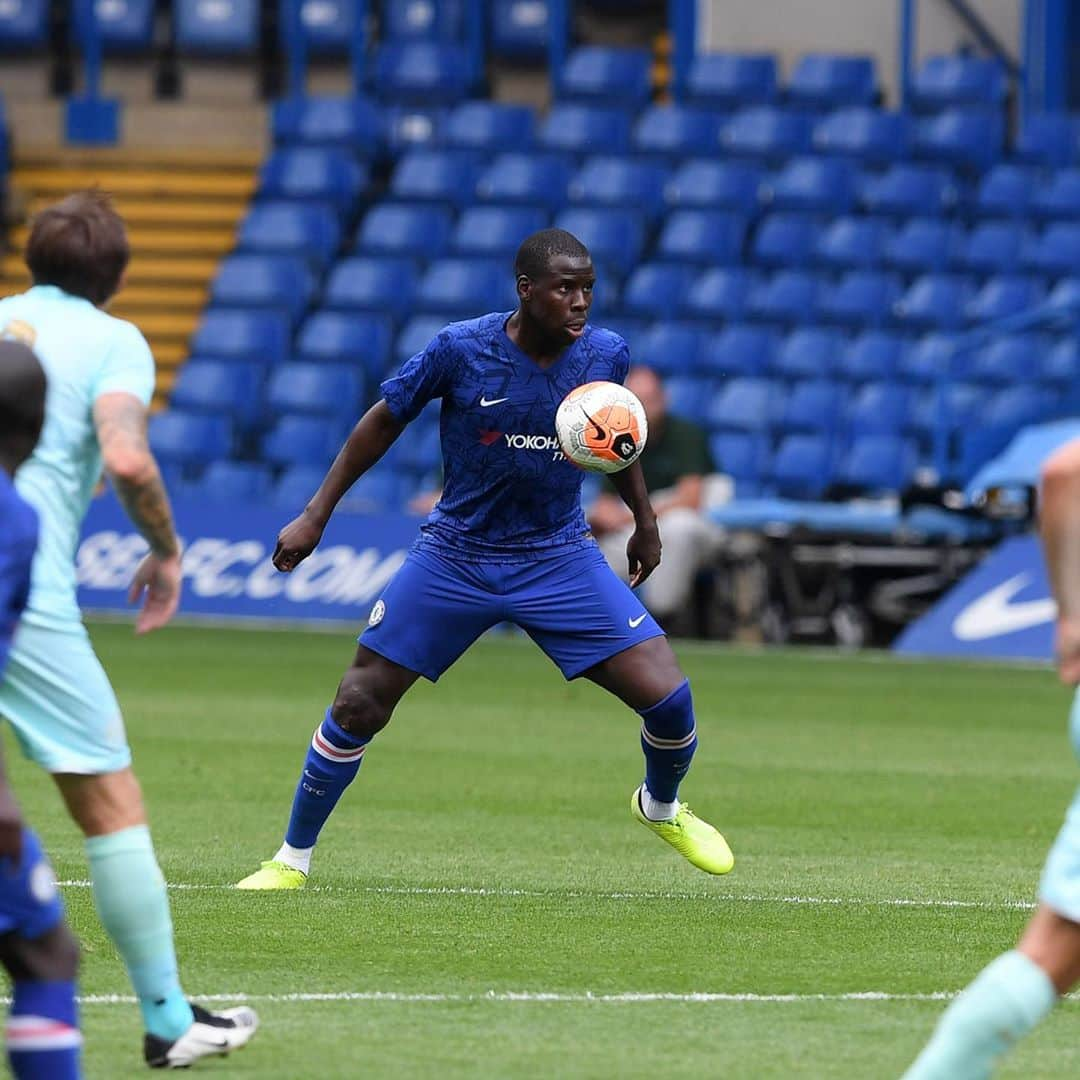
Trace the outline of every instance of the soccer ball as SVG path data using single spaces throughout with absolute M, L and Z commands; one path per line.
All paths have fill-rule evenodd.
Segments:
M 556 413 L 556 432 L 562 451 L 571 462 L 585 470 L 606 473 L 621 471 L 637 460 L 646 444 L 648 428 L 645 412 L 640 400 L 631 392 L 619 384 L 603 381 L 594 381 L 575 388 L 562 401 Z

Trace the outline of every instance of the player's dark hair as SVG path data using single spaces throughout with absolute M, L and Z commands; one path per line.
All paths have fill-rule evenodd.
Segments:
M 44 420 L 46 379 L 42 366 L 33 351 L 23 343 L 0 338 L 0 458 L 4 467 L 14 467 L 29 455 L 38 440 Z
M 572 234 L 562 229 L 548 228 L 533 233 L 522 242 L 516 254 L 514 265 L 515 276 L 523 275 L 534 281 L 548 273 L 550 261 L 553 257 L 561 255 L 576 259 L 589 258 L 590 254 L 585 245 Z
M 70 294 L 84 298 L 97 305 L 103 304 L 116 292 L 130 256 L 130 251 L 124 223 L 107 194 L 96 188 L 73 193 L 35 216 L 25 251 L 25 259 L 35 285 L 53 285 Z

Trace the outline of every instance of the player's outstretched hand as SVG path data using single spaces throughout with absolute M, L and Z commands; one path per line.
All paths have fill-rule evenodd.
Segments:
M 177 610 L 181 588 L 181 560 L 179 554 L 163 557 L 150 553 L 142 561 L 137 569 L 128 593 L 128 604 L 136 604 L 142 601 L 142 607 L 136 619 L 135 634 L 144 634 L 160 628 L 168 623 Z
M 9 857 L 17 864 L 21 860 L 23 820 L 19 807 L 6 783 L 0 783 L 0 857 Z
M 309 556 L 321 540 L 323 528 L 309 518 L 306 513 L 301 513 L 298 517 L 283 527 L 278 536 L 276 547 L 272 558 L 273 564 L 280 572 L 290 572 L 302 561 Z
M 1062 682 L 1068 685 L 1080 685 L 1080 622 L 1067 618 L 1059 618 L 1057 622 L 1055 646 L 1059 675 Z
M 658 528 L 654 522 L 651 526 L 638 526 L 632 534 L 627 544 L 627 555 L 629 564 L 630 586 L 635 588 L 646 580 L 661 562 L 661 543 Z

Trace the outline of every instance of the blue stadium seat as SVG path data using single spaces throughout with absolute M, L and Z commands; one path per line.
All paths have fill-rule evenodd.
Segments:
M 416 284 L 415 268 L 412 261 L 397 257 L 351 257 L 341 260 L 333 267 L 326 283 L 323 301 L 325 307 L 338 310 L 384 312 L 398 318 L 404 317 L 411 307 Z
M 266 464 L 244 461 L 218 460 L 210 463 L 199 479 L 198 486 L 199 495 L 216 502 L 233 504 L 256 503 L 265 501 L 269 496 L 273 480 L 271 469 Z M 315 492 L 313 487 L 308 494 Z
M 920 391 L 913 406 L 910 429 L 913 434 L 927 445 L 931 445 L 942 424 L 950 434 L 978 424 L 982 410 L 989 399 L 989 393 L 986 387 L 964 382 L 949 382 L 942 387 L 929 386 Z
M 352 45 L 356 4 L 353 0 L 318 0 L 318 3 L 301 4 L 299 12 L 301 30 L 309 53 L 315 57 L 344 56 Z M 281 19 L 283 45 L 290 30 L 287 20 Z
M 232 450 L 234 437 L 232 423 L 228 417 L 169 409 L 150 416 L 148 431 L 149 445 L 156 458 L 163 464 L 186 468 L 198 467 L 216 459 L 227 458 Z
M 339 508 L 348 513 L 382 514 L 394 510 L 400 510 L 405 499 L 414 493 L 413 483 L 409 477 L 391 466 L 384 459 L 356 481 L 339 504 Z
M 302 145 L 320 147 L 338 147 L 370 158 L 379 154 L 383 139 L 383 123 L 377 106 L 366 98 L 356 97 L 313 97 L 286 97 L 274 103 L 272 115 L 273 138 L 276 145 Z
M 684 91 L 686 101 L 715 109 L 734 109 L 748 105 L 770 103 L 777 98 L 777 64 L 774 56 L 761 54 L 699 53 L 693 59 Z
M 1046 300 L 1047 308 L 1073 312 L 1080 311 L 1080 276 L 1071 276 L 1060 279 L 1054 286 Z
M 851 340 L 838 357 L 837 376 L 851 383 L 861 383 L 869 381 L 889 381 L 896 377 L 901 357 L 905 348 L 905 339 L 898 334 L 881 330 L 866 330 Z
M 280 417 L 264 435 L 260 445 L 260 456 L 274 466 L 318 466 L 323 474 L 340 449 L 348 430 L 348 424 L 329 421 L 327 417 L 286 414 Z M 321 477 L 303 495 L 302 502 L 306 502 L 321 482 Z
M 1051 175 L 1046 183 L 1037 189 L 1032 205 L 1035 212 L 1041 218 L 1050 220 L 1080 217 L 1080 168 L 1070 168 L 1057 171 Z
M 872 327 L 887 324 L 892 321 L 894 307 L 902 293 L 901 282 L 895 275 L 883 272 L 855 270 L 846 273 L 834 284 L 823 291 L 819 307 L 821 321 L 854 327 Z
M 855 391 L 846 409 L 846 424 L 852 435 L 896 435 L 908 430 L 916 397 L 913 389 L 907 385 L 881 380 L 864 383 Z
M 169 407 L 193 413 L 214 413 L 231 417 L 241 430 L 249 431 L 258 424 L 262 416 L 261 393 L 265 367 L 253 361 L 224 361 L 200 359 L 196 357 L 187 361 L 180 369 L 170 395 Z
M 671 159 L 678 159 L 698 154 L 708 155 L 717 148 L 722 119 L 714 112 L 690 106 L 666 103 L 652 105 L 645 109 L 638 118 L 632 132 L 632 147 L 638 153 Z
M 287 466 L 282 472 L 271 492 L 272 503 L 277 506 L 297 510 L 302 509 L 319 487 L 325 474 L 326 463 L 320 460 L 318 463 Z
M 864 107 L 854 107 L 836 110 L 820 120 L 814 128 L 812 142 L 815 153 L 846 157 L 868 165 L 884 165 L 906 158 L 909 152 L 912 136 L 912 120 L 905 114 Z
M 410 151 L 434 147 L 441 141 L 448 119 L 448 110 L 440 107 L 427 107 L 404 105 L 383 105 L 381 110 L 383 139 L 389 158 L 394 159 Z
M 685 163 L 676 171 L 666 186 L 665 197 L 670 206 L 726 209 L 754 213 L 758 204 L 758 193 L 765 175 L 761 167 L 745 162 L 730 162 L 717 160 L 695 159 Z
M 781 440 L 769 466 L 768 474 L 777 495 L 786 498 L 814 500 L 821 498 L 831 483 L 833 473 L 831 440 L 821 434 L 796 434 L 786 434 Z
M 444 105 L 466 98 L 472 82 L 469 58 L 461 45 L 423 41 L 410 42 L 389 42 L 380 46 L 375 56 L 373 87 L 381 98 L 390 102 L 424 105 Z
M 394 358 L 393 365 L 395 369 L 413 356 L 423 351 L 448 322 L 447 318 L 442 315 L 425 314 L 410 318 L 402 328 L 394 345 Z
M 1058 391 L 1062 388 L 1075 392 L 1075 387 L 1080 384 L 1080 344 L 1073 334 L 1058 340 L 1039 357 L 1040 365 L 1037 376 L 1045 383 L 1054 386 Z
M 563 156 L 548 154 L 528 154 L 508 153 L 499 155 L 481 176 L 476 186 L 477 195 L 485 201 L 500 203 L 524 203 L 544 206 L 555 211 L 565 205 L 571 174 L 570 166 Z
M 516 296 L 513 292 L 513 281 L 509 266 L 502 260 L 445 258 L 433 262 L 421 279 L 414 298 L 415 305 L 427 311 L 444 313 L 455 321 L 477 317 L 489 311 L 516 306 Z
M 757 106 L 739 111 L 723 127 L 720 138 L 720 147 L 731 155 L 765 161 L 776 162 L 809 151 L 811 139 L 811 119 L 805 115 L 768 106 Z
M 393 464 L 401 469 L 422 475 L 438 472 L 442 464 L 440 431 L 437 416 L 434 422 L 426 423 L 422 415 L 414 424 L 413 438 L 401 441 L 398 445 L 400 449 Z
M 714 430 L 722 430 L 766 433 L 775 428 L 782 417 L 786 396 L 782 384 L 768 379 L 751 377 L 737 377 L 725 382 L 719 394 L 714 396 L 708 407 L 707 420 L 709 427 Z
M 180 53 L 209 55 L 252 54 L 258 46 L 259 24 L 259 4 L 254 0 L 223 0 L 210 4 L 194 0 L 175 0 L 173 22 L 176 45 Z
M 653 162 L 610 156 L 596 156 L 588 159 L 571 181 L 568 189 L 570 201 L 574 204 L 624 206 L 632 207 L 650 216 L 657 216 L 663 207 L 664 189 L 669 174 L 663 166 Z
M 916 279 L 895 306 L 896 317 L 905 325 L 913 328 L 946 329 L 956 328 L 963 324 L 968 303 L 972 297 L 971 281 L 964 276 L 936 273 L 928 273 Z
M 1041 235 L 1031 241 L 1021 257 L 1025 268 L 1052 277 L 1080 274 L 1080 223 L 1064 222 L 1053 222 L 1047 226 Z
M 651 95 L 651 51 L 644 48 L 623 48 L 599 46 L 580 46 L 572 51 L 564 63 L 557 79 L 557 94 L 560 99 L 606 104 L 615 99 L 635 110 L 645 105 Z
M 953 265 L 959 255 L 963 238 L 959 230 L 953 223 L 935 218 L 912 218 L 899 228 L 885 243 L 883 250 L 883 261 L 886 266 L 911 274 L 944 270 Z
M 899 378 L 907 383 L 920 384 L 934 384 L 943 376 L 952 377 L 959 369 L 959 336 L 951 333 L 928 333 L 913 342 L 901 355 L 897 373 Z
M 555 103 L 540 126 L 536 141 L 539 148 L 552 152 L 582 154 L 605 153 L 617 154 L 629 150 L 631 131 L 630 114 L 621 109 L 597 105 L 577 103 Z
M 564 210 L 555 218 L 554 227 L 563 229 L 574 235 L 589 249 L 595 263 L 599 266 L 608 266 L 621 269 L 632 267 L 639 261 L 644 247 L 645 227 L 642 215 L 631 209 L 604 207 L 571 207 Z
M 836 473 L 837 482 L 846 486 L 870 493 L 902 492 L 911 485 L 918 462 L 918 453 L 914 442 L 909 439 L 878 435 L 865 435 L 854 439 L 848 450 L 841 456 Z
M 920 121 L 915 128 L 914 152 L 916 157 L 931 161 L 942 162 L 970 172 L 983 172 L 1001 157 L 1004 135 L 1003 117 L 998 113 L 991 114 L 983 109 L 951 109 Z
M 731 477 L 735 482 L 735 494 L 739 499 L 757 494 L 770 460 L 770 442 L 768 437 L 760 434 L 739 432 L 719 432 L 709 438 L 709 449 L 717 471 Z
M 372 207 L 365 216 L 356 239 L 355 250 L 357 254 L 376 255 L 390 255 L 420 259 L 427 259 L 439 257 L 446 248 L 453 230 L 453 215 L 448 207 L 421 203 L 381 203 Z
M 880 175 L 870 177 L 864 182 L 861 194 L 861 201 L 865 209 L 872 213 L 905 217 L 947 213 L 956 203 L 958 195 L 956 187 L 947 170 L 931 166 L 912 164 L 896 164 Z
M 391 178 L 390 193 L 396 200 L 441 202 L 460 207 L 471 203 L 477 176 L 476 166 L 469 158 L 446 151 L 418 150 L 408 153 L 399 160 Z
M 1062 167 L 1077 164 L 1078 129 L 1075 117 L 1067 113 L 1032 113 L 1025 110 L 1012 150 L 1014 160 L 1039 166 Z
M 214 306 L 235 307 L 271 307 L 287 312 L 294 324 L 309 305 L 315 289 L 315 280 L 305 259 L 284 255 L 231 255 L 222 260 L 211 285 L 210 301 Z
M 960 431 L 959 469 L 962 476 L 968 477 L 991 457 L 1002 450 L 1017 431 L 1029 424 L 1053 418 L 1059 401 L 1058 395 L 1051 390 L 1029 383 L 1003 388 L 994 393 L 979 412 L 979 423 Z
M 665 389 L 670 413 L 703 426 L 716 388 L 715 380 L 704 378 L 685 376 L 670 377 L 665 382 Z
M 329 311 L 317 311 L 301 325 L 296 344 L 296 358 L 305 363 L 358 364 L 366 374 L 369 385 L 376 384 L 388 368 L 393 327 L 390 319 L 382 314 L 351 314 Z
M 267 366 L 277 364 L 285 358 L 289 347 L 290 329 L 289 321 L 283 312 L 267 310 L 232 310 L 213 308 L 204 312 L 190 342 L 192 355 L 202 358 L 254 361 Z
M 1009 273 L 1016 270 L 1020 263 L 1021 256 L 1030 244 L 1031 238 L 1027 229 L 1021 225 L 1011 221 L 989 221 L 976 224 L 962 242 L 956 265 L 966 270 L 979 274 Z
M 965 316 L 970 323 L 988 322 L 1029 310 L 1042 302 L 1045 297 L 1045 290 L 1039 281 L 1024 276 L 1003 274 L 989 279 L 965 307 Z
M 875 66 L 872 57 L 845 55 L 809 54 L 799 58 L 786 89 L 788 100 L 801 106 L 821 111 L 846 106 L 863 106 L 872 104 L 877 94 Z
M 495 152 L 529 149 L 535 134 L 535 111 L 527 106 L 485 101 L 466 101 L 454 107 L 447 118 L 442 138 L 445 145 L 456 149 Z
M 821 380 L 831 376 L 844 349 L 845 338 L 838 330 L 821 327 L 801 327 L 786 335 L 775 355 L 770 373 L 788 380 Z
M 781 270 L 755 288 L 751 293 L 747 303 L 746 312 L 748 317 L 766 322 L 786 325 L 812 323 L 816 318 L 821 287 L 821 281 L 811 273 L 793 270 Z
M 974 208 L 979 217 L 998 217 L 1003 218 L 1024 217 L 1031 213 L 1031 208 L 1038 185 L 1039 172 L 1029 166 L 1010 163 L 999 163 L 991 168 L 978 183 L 974 198 Z
M 844 159 L 800 157 L 791 160 L 761 188 L 760 197 L 763 204 L 776 209 L 796 211 L 838 214 L 847 212 L 854 203 L 856 194 L 856 174 L 853 165 Z
M 0 6 L 0 52 L 9 53 L 13 51 L 35 50 L 47 45 L 49 34 L 49 16 L 50 6 L 47 0 L 12 0 L 14 2 Z
M 631 345 L 632 363 L 645 365 L 665 377 L 673 375 L 698 375 L 702 369 L 701 359 L 705 342 L 706 332 L 700 327 L 685 323 L 672 321 L 657 321 L 640 334 Z
M 238 231 L 237 250 L 241 252 L 276 253 L 304 256 L 317 269 L 323 268 L 332 258 L 340 245 L 341 231 L 337 214 L 328 205 L 300 204 L 285 201 L 255 203 L 243 220 Z
M 935 110 L 964 105 L 1000 106 L 1004 102 L 1006 88 L 1005 73 L 998 61 L 969 56 L 932 56 L 923 61 L 915 74 L 911 90 L 912 102 L 920 109 Z
M 454 254 L 463 255 L 512 258 L 525 237 L 547 225 L 548 215 L 544 208 L 521 206 L 491 206 L 481 205 L 466 208 L 459 219 L 451 239 L 450 249 Z
M 259 195 L 265 198 L 322 201 L 332 204 L 339 211 L 346 211 L 353 203 L 368 180 L 367 171 L 340 151 L 314 149 L 276 150 L 259 171 Z
M 818 235 L 813 252 L 815 262 L 832 269 L 872 269 L 881 262 L 885 245 L 893 233 L 890 223 L 882 219 L 859 217 L 841 217 L 836 219 Z
M 132 54 L 146 52 L 151 49 L 153 34 L 154 4 L 152 0 L 112 0 L 108 3 L 99 3 L 92 7 L 103 46 L 106 51 Z M 74 4 L 72 15 L 76 33 L 80 33 L 82 8 Z
M 276 367 L 270 377 L 267 389 L 267 405 L 273 414 L 298 414 L 315 415 L 356 421 L 364 400 L 364 383 L 361 371 L 354 365 L 294 362 Z
M 1014 334 L 995 337 L 974 349 L 965 351 L 959 355 L 960 376 L 978 383 L 993 385 L 1012 385 L 1039 378 L 1045 367 L 1045 357 L 1049 349 L 1046 339 L 1038 334 Z
M 631 315 L 660 318 L 670 317 L 677 311 L 682 297 L 686 295 L 695 277 L 695 272 L 690 266 L 661 263 L 644 263 L 638 265 L 631 273 L 623 292 L 622 307 L 624 312 Z
M 742 268 L 721 269 L 713 268 L 695 278 L 681 305 L 682 313 L 698 318 L 717 321 L 730 321 L 741 317 L 754 282 L 753 276 Z
M 710 374 L 727 378 L 738 376 L 763 376 L 774 366 L 774 358 L 780 342 L 779 334 L 772 328 L 755 325 L 733 324 L 708 337 L 701 358 L 703 369 Z
M 816 218 L 804 215 L 788 213 L 774 213 L 764 218 L 758 227 L 751 243 L 751 255 L 754 262 L 763 266 L 802 266 L 808 263 L 817 243 L 821 229 Z
M 384 38 L 393 41 L 459 41 L 464 28 L 463 19 L 464 12 L 461 0 L 383 0 L 381 7 L 381 24 Z
M 656 254 L 659 258 L 678 260 L 694 263 L 720 265 L 738 263 L 741 257 L 746 231 L 745 218 L 726 211 L 704 210 L 676 210 L 667 217 L 657 242 Z
M 490 31 L 491 52 L 497 57 L 515 60 L 541 61 L 547 57 L 551 31 L 550 22 L 551 12 L 547 0 L 491 0 Z

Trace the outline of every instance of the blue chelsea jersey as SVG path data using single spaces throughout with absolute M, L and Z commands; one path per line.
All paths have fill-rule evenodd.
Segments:
M 36 512 L 17 493 L 6 473 L 0 469 L 0 521 L 4 522 L 0 534 L 0 677 L 5 668 L 17 625 L 27 603 L 31 579 L 31 569 L 38 537 L 38 522 Z
M 596 380 L 624 383 L 629 364 L 628 345 L 615 333 L 589 325 L 549 368 L 541 368 L 510 340 L 504 329 L 513 312 L 502 312 L 448 326 L 380 388 L 392 414 L 404 423 L 415 418 L 430 400 L 441 399 L 440 431 L 445 483 L 441 499 L 422 528 L 423 540 L 468 558 L 510 562 L 536 558 L 562 546 L 580 547 L 590 542 L 580 497 L 583 474 L 562 456 L 555 434 L 555 415 L 561 400 L 575 387 Z

